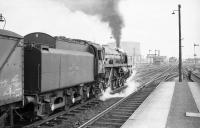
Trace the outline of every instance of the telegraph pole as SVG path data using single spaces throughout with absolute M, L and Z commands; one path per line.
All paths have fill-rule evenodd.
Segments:
M 179 3 L 178 8 L 178 15 L 179 19 L 178 17 L 179 21 L 179 82 L 182 82 L 182 50 L 181 37 L 181 6 Z
M 182 48 L 181 39 L 182 41 L 181 36 L 181 6 L 179 3 L 178 8 L 178 10 L 173 10 L 173 13 L 171 14 L 175 14 L 175 11 L 178 11 L 178 17 L 179 31 L 179 82 L 182 82 Z

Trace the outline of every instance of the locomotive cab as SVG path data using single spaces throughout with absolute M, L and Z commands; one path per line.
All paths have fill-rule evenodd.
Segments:
M 103 62 L 104 64 L 105 54 L 105 49 L 102 47 L 100 47 L 96 50 L 98 50 L 98 72 L 99 74 L 104 73 L 105 73 L 104 67 Z

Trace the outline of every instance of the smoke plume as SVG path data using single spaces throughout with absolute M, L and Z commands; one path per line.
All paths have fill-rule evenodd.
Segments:
M 65 6 L 71 10 L 72 11 L 81 11 L 88 15 L 95 15 L 99 17 L 102 22 L 104 22 L 108 23 L 108 24 L 111 29 L 113 37 L 115 38 L 117 47 L 120 47 L 121 31 L 121 30 L 124 25 L 123 20 L 120 14 L 119 15 L 118 6 L 120 0 L 58 0 L 65 4 Z

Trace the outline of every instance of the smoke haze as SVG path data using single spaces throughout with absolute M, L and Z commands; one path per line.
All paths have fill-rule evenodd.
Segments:
M 63 3 L 64 3 L 67 8 L 68 8 L 72 11 L 80 11 L 88 15 L 97 16 L 99 17 L 102 22 L 108 23 L 108 24 L 111 29 L 112 34 L 116 41 L 117 48 L 118 47 L 120 47 L 121 31 L 121 30 L 124 25 L 123 20 L 120 14 L 119 15 L 118 6 L 120 0 L 58 0 Z M 80 21 L 81 23 L 81 18 Z

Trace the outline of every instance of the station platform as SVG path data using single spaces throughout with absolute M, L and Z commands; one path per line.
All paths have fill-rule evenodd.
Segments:
M 121 127 L 122 128 L 200 128 L 200 84 L 195 82 L 163 82 L 153 91 L 139 107 L 129 118 Z

